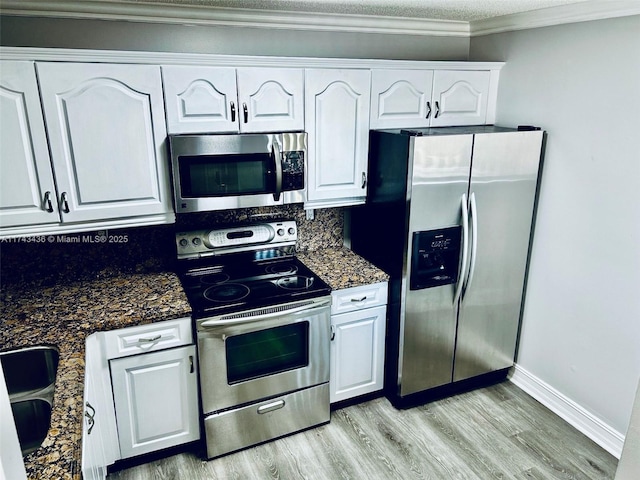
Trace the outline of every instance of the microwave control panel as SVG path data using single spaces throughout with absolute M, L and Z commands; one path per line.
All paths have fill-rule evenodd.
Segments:
M 282 191 L 292 191 L 304 189 L 304 178 L 305 174 L 304 163 L 304 151 L 285 151 L 282 155 Z

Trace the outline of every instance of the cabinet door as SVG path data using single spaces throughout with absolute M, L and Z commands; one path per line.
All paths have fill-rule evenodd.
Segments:
M 400 128 L 428 128 L 432 114 L 431 96 L 433 81 L 433 70 L 373 70 L 372 75 L 371 110 L 370 129 Z
M 37 63 L 45 117 L 60 200 L 60 208 L 63 222 L 102 220 L 170 213 L 172 209 L 168 179 L 168 162 L 165 144 L 166 134 L 160 68 L 155 66 L 132 65 Z
M 305 123 L 308 133 L 308 201 L 312 207 L 314 202 L 327 206 L 351 205 L 364 202 L 366 194 L 366 186 L 370 97 L 370 70 L 308 69 L 306 73 L 305 96 Z
M 0 227 L 6 227 L 58 223 L 60 219 L 57 206 L 56 194 L 51 166 L 34 66 L 33 62 L 1 61 L 0 66 L 2 73 L 0 80 L 0 166 Z
M 238 96 L 240 115 L 240 130 L 245 133 L 253 132 L 304 131 L 304 69 L 247 68 L 237 69 Z
M 214 67 L 162 66 L 162 72 L 167 120 L 167 128 L 169 134 L 194 133 L 206 133 L 238 132 L 238 113 L 236 79 L 235 68 Z
M 443 71 L 435 71 L 434 77 L 432 98 L 434 111 L 432 114 L 431 127 L 441 126 L 468 125 L 484 124 L 486 120 L 489 90 L 490 76 L 490 71 Z
M 112 380 L 121 453 L 122 459 L 181 444 L 199 439 L 198 402 L 196 376 L 196 358 L 195 345 L 118 359 L 111 361 Z
M 103 413 L 100 407 L 100 401 L 97 387 L 102 380 L 93 375 L 94 370 L 92 366 L 96 359 L 96 354 L 99 355 L 100 349 L 96 336 L 92 335 L 86 339 L 85 377 L 84 394 L 82 407 L 84 411 L 83 418 L 82 450 L 81 465 L 82 475 L 85 480 L 101 480 L 107 477 L 107 463 L 103 442 L 105 434 L 105 424 L 103 420 Z
M 331 403 L 344 400 L 383 389 L 384 343 L 385 337 L 386 305 L 332 316 L 331 370 L 330 383 L 330 399 Z

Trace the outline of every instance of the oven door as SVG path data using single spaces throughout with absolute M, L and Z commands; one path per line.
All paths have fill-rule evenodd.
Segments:
M 202 403 L 203 413 L 210 413 L 319 384 L 329 381 L 330 328 L 330 296 L 206 319 L 197 320 L 197 334 Z

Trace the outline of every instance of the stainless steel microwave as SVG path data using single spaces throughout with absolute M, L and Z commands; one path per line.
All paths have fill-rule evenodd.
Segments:
M 277 205 L 304 202 L 306 198 L 306 164 L 307 134 L 303 132 L 284 133 L 219 135 L 211 134 L 185 135 L 170 135 L 169 139 L 176 212 L 181 213 Z

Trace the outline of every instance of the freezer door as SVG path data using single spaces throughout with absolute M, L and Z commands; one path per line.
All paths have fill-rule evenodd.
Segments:
M 451 382 L 452 376 L 456 321 L 456 311 L 454 299 L 456 283 L 431 288 L 409 289 L 413 265 L 420 264 L 413 259 L 412 241 L 408 241 L 406 256 L 405 272 L 402 289 L 404 300 L 401 304 L 398 370 L 398 395 L 404 396 Z M 417 232 L 462 225 L 461 200 L 467 194 L 473 141 L 473 135 L 438 135 L 434 136 L 415 137 L 413 146 L 412 183 L 410 188 L 409 239 Z
M 454 374 L 454 381 L 509 367 L 513 364 L 522 300 L 543 135 L 541 131 L 511 132 L 475 135 L 469 198 L 471 223 L 471 254 L 468 278 L 463 292 L 459 315 Z

